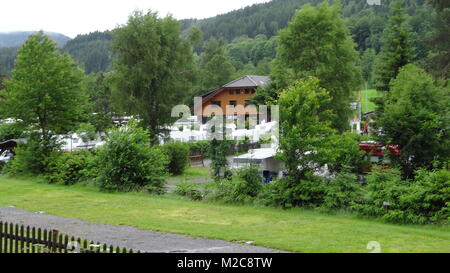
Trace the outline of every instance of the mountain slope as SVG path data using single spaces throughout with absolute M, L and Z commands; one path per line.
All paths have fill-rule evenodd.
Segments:
M 22 45 L 27 39 L 29 35 L 36 33 L 36 31 L 19 31 L 15 32 L 12 32 L 0 33 L 0 47 L 18 47 Z M 58 46 L 61 47 L 65 45 L 67 41 L 69 41 L 71 38 L 59 33 L 49 32 L 44 32 L 48 35 L 56 42 L 57 42 Z

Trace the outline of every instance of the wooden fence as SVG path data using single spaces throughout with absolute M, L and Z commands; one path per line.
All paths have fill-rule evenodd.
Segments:
M 109 246 L 91 241 L 84 240 L 59 233 L 57 230 L 49 230 L 21 225 L 0 221 L 0 253 L 133 253 L 133 250 L 124 248 Z

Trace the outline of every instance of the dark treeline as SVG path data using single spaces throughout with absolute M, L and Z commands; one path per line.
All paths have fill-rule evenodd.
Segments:
M 321 0 L 275 0 L 267 3 L 257 4 L 224 14 L 202 20 L 192 19 L 181 20 L 183 35 L 188 35 L 194 27 L 201 30 L 203 38 L 195 47 L 195 51 L 199 55 L 204 52 L 208 41 L 213 38 L 223 40 L 222 44 L 226 49 L 226 53 L 234 67 L 234 71 L 229 75 L 236 76 L 248 73 L 267 74 L 268 63 L 275 57 L 276 47 L 276 36 L 279 30 L 285 28 L 295 12 L 308 3 L 316 6 Z M 379 53 L 382 43 L 381 38 L 386 25 L 389 14 L 389 1 L 383 0 L 381 6 L 367 4 L 364 0 L 342 0 L 342 13 L 349 28 L 358 50 L 366 62 L 373 62 L 374 55 Z M 65 45 L 62 50 L 70 54 L 84 69 L 86 73 L 110 71 L 112 56 L 111 49 L 111 33 L 107 31 L 79 35 Z M 415 59 L 420 60 L 428 55 L 429 49 L 426 44 L 433 27 L 433 23 L 436 13 L 432 7 L 427 4 L 425 0 L 407 0 L 403 2 L 409 16 L 406 23 L 411 32 Z M 0 74 L 9 76 L 12 66 L 11 60 L 15 58 L 15 49 L 0 49 Z
M 97 72 L 104 72 L 111 69 L 112 54 L 111 49 L 112 36 L 109 31 L 103 32 L 98 32 L 88 33 L 90 34 L 79 35 L 74 39 L 70 41 L 63 47 L 63 51 L 68 53 L 77 61 L 82 65 L 86 73 Z

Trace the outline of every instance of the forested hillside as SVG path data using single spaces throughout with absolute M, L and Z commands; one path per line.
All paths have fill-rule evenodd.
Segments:
M 212 39 L 218 39 L 226 58 L 232 65 L 225 69 L 231 77 L 247 73 L 268 74 L 268 63 L 274 58 L 277 46 L 276 37 L 279 30 L 285 28 L 295 12 L 306 4 L 317 5 L 322 0 L 274 0 L 267 3 L 257 4 L 224 14 L 202 20 L 192 19 L 181 20 L 183 35 L 187 37 L 193 28 L 201 30 L 202 40 L 195 45 L 195 51 L 200 56 L 198 60 L 201 64 L 201 56 Z M 371 66 L 380 50 L 382 34 L 389 15 L 389 6 L 390 0 L 381 0 L 381 6 L 367 4 L 364 0 L 342 0 L 342 11 L 362 59 L 362 65 L 365 70 L 365 78 L 369 81 Z M 64 46 L 62 50 L 70 54 L 84 69 L 88 73 L 109 71 L 111 67 L 111 42 L 112 38 L 110 32 L 96 32 L 88 34 L 79 35 Z M 426 40 L 430 35 L 435 14 L 434 10 L 426 4 L 426 0 L 405 0 L 404 5 L 408 13 L 407 24 L 410 29 L 413 43 L 415 60 L 419 60 L 428 55 Z M 16 49 L 10 48 L 0 48 L 0 74 L 8 75 L 12 67 Z
M 24 43 L 30 35 L 31 35 L 37 32 L 35 31 L 16 31 L 18 32 L 14 32 L 0 33 L 0 47 L 18 47 Z M 50 32 L 46 32 L 46 34 L 50 36 L 53 40 L 57 42 L 58 46 L 60 47 L 64 46 L 66 42 L 70 40 L 70 38 L 62 34 L 58 33 Z
M 84 67 L 86 73 L 105 71 L 109 70 L 111 67 L 111 62 L 112 58 L 111 53 L 111 45 L 112 37 L 110 31 L 104 32 L 95 32 L 83 35 L 79 35 L 72 40 L 71 40 L 63 47 L 63 51 L 68 53 Z

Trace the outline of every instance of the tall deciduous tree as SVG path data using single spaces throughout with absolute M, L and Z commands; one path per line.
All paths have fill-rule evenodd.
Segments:
M 386 144 L 394 144 L 399 145 L 401 152 L 401 157 L 394 157 L 400 164 L 406 177 L 411 176 L 414 170 L 421 168 L 432 168 L 434 163 L 444 163 L 449 159 L 450 153 L 450 134 L 449 130 L 450 126 L 450 90 L 434 83 L 433 78 L 422 69 L 410 64 L 400 70 L 399 76 L 391 82 L 391 90 L 387 97 L 384 112 L 377 121 L 378 126 L 382 129 L 382 134 L 379 136 L 381 141 Z
M 405 28 L 406 15 L 405 10 L 402 8 L 403 0 L 397 0 L 391 4 L 391 15 L 389 19 L 388 25 L 385 31 L 382 47 L 377 61 L 375 77 L 376 85 L 377 90 L 388 91 L 390 81 L 398 75 L 400 68 L 409 63 L 413 57 L 409 31 Z
M 330 126 L 330 120 L 333 114 L 328 108 L 331 101 L 328 91 L 320 87 L 319 80 L 312 77 L 307 79 L 299 80 L 287 89 L 281 92 L 278 102 L 280 107 L 281 133 L 280 149 L 284 151 L 281 156 L 286 165 L 290 177 L 296 182 L 305 178 L 307 173 L 313 173 L 319 165 L 325 161 L 326 155 L 318 151 L 325 146 L 326 140 L 335 132 Z M 316 166 L 312 166 L 311 162 L 320 163 Z
M 349 104 L 361 82 L 361 72 L 357 65 L 358 55 L 351 37 L 344 21 L 341 17 L 341 8 L 339 4 L 330 5 L 325 1 L 316 7 L 305 5 L 294 17 L 287 28 L 280 32 L 280 41 L 277 64 L 278 69 L 274 69 L 274 78 L 282 87 L 296 79 L 311 76 L 317 77 L 320 81 L 320 85 L 329 91 L 332 100 L 331 107 L 336 114 L 333 120 L 333 127 L 341 131 L 345 130 L 348 126 L 348 119 L 350 112 Z
M 192 87 L 193 57 L 190 43 L 180 37 L 180 23 L 171 17 L 159 18 L 156 13 L 149 12 L 145 14 L 137 10 L 129 18 L 127 24 L 120 27 L 113 31 L 113 49 L 117 55 L 115 63 L 117 87 L 121 94 L 126 107 L 132 114 L 138 115 L 144 126 L 150 130 L 151 137 L 155 140 L 157 136 L 164 132 L 163 126 L 174 120 L 171 116 L 171 108 L 183 101 L 184 97 L 190 94 Z
M 25 125 L 31 126 L 39 135 L 37 140 L 42 148 L 44 156 L 49 155 L 55 145 L 55 135 L 66 133 L 76 127 L 76 123 L 83 117 L 86 103 L 86 97 L 82 87 L 83 73 L 69 55 L 60 53 L 55 42 L 41 32 L 31 36 L 19 50 L 15 64 L 15 68 L 12 72 L 12 79 L 5 82 L 8 92 L 4 106 L 10 117 L 22 120 Z

